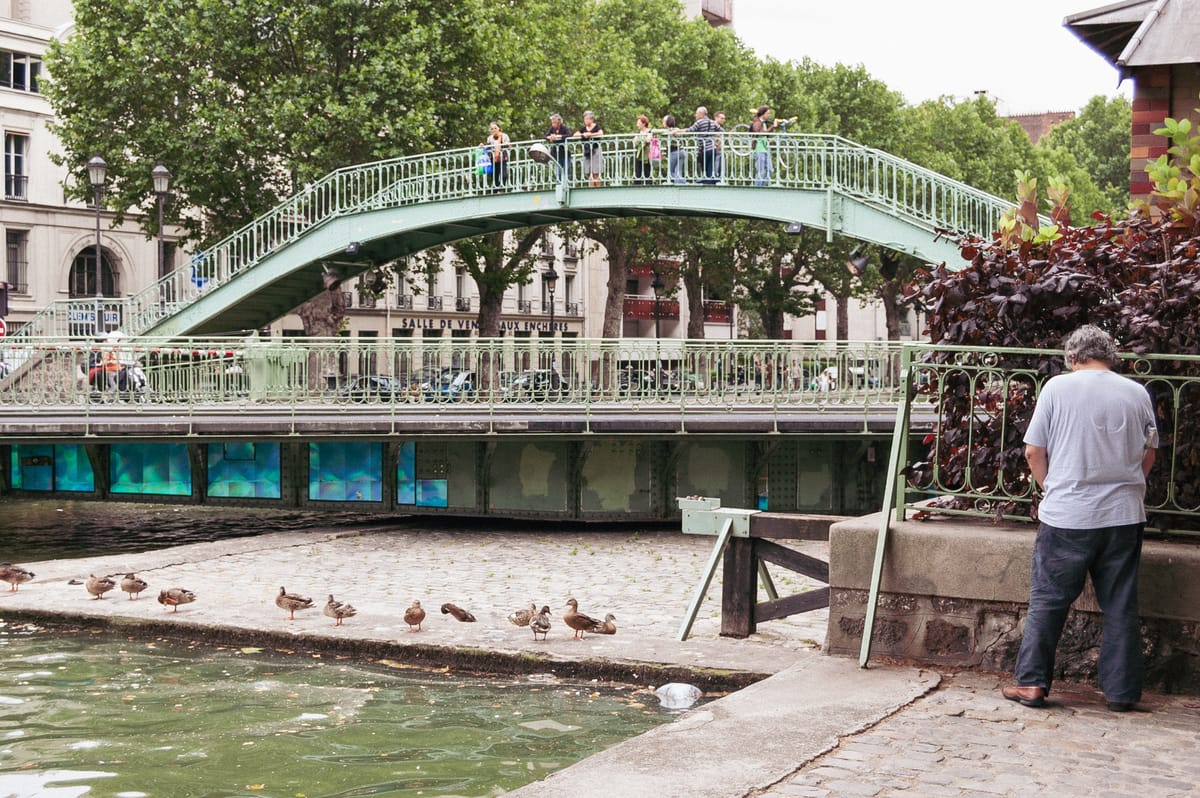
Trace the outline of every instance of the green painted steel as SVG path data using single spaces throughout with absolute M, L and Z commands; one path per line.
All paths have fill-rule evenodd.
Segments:
M 132 297 L 58 301 L 49 306 L 10 337 L 22 343 L 58 337 L 91 337 L 118 328 L 130 336 L 208 335 L 261 328 L 323 290 L 322 270 L 331 268 L 344 278 L 435 245 L 498 230 L 612 216 L 666 215 L 752 218 L 801 223 L 910 253 L 931 262 L 959 263 L 957 248 L 938 233 L 945 231 L 989 235 L 1011 203 L 887 154 L 834 136 L 810 134 L 771 134 L 772 174 L 768 186 L 756 185 L 754 159 L 740 134 L 723 134 L 720 177 L 701 174 L 693 154 L 701 134 L 679 133 L 672 137 L 684 151 L 678 178 L 668 174 L 668 158 L 648 162 L 649 174 L 635 174 L 633 136 L 612 134 L 599 142 L 604 165 L 599 185 L 592 187 L 578 169 L 582 143 L 570 141 L 565 154 L 568 170 L 531 158 L 530 141 L 514 144 L 503 180 L 476 170 L 476 147 L 430 153 L 340 169 L 310 185 L 249 225 L 194 256 L 190 262 Z
M 16 366 L 0 383 L 0 418 L 56 408 L 84 415 L 111 411 L 188 416 L 221 409 L 352 409 L 404 416 L 468 413 L 502 420 L 520 410 L 567 409 L 581 414 L 673 408 L 685 412 L 745 412 L 768 418 L 801 408 L 863 414 L 893 408 L 897 391 L 899 344 L 884 342 L 842 342 L 616 339 L 458 339 L 382 338 L 366 341 L 341 338 L 272 339 L 253 335 L 239 338 L 121 338 L 99 343 L 64 338 L 28 343 L 0 339 L 0 361 Z M 121 366 L 116 386 L 110 386 L 102 366 L 105 355 Z

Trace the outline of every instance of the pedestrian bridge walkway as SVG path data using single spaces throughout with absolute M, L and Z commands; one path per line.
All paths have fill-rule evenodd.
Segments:
M 573 141 L 547 158 L 528 142 L 514 143 L 504 169 L 483 173 L 477 165 L 477 147 L 436 152 L 343 168 L 308 186 L 254 222 L 194 256 L 190 262 L 132 297 L 58 300 L 10 337 L 21 343 L 57 337 L 91 337 L 118 328 L 132 336 L 213 335 L 262 328 L 322 291 L 327 269 L 342 279 L 434 246 L 494 231 L 610 217 L 661 216 L 735 217 L 799 223 L 911 254 L 929 262 L 959 263 L 958 249 L 942 232 L 989 235 L 1011 203 L 883 152 L 834 136 L 811 134 L 770 134 L 770 176 L 765 180 L 745 134 L 727 133 L 718 137 L 721 151 L 711 172 L 695 160 L 696 149 L 714 140 L 683 132 L 670 137 L 660 158 L 635 169 L 635 148 L 631 135 L 612 135 L 592 144 L 602 149 L 603 175 L 595 186 L 578 169 L 584 143 Z

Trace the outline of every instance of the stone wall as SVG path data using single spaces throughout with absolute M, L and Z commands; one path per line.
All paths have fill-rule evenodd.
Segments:
M 993 524 L 982 520 L 942 518 L 923 522 L 908 521 L 892 525 L 876 614 L 871 654 L 939 665 L 1012 669 L 1022 632 L 1029 587 L 1029 567 L 1036 528 L 1028 524 Z M 1140 599 L 1147 664 L 1147 687 L 1153 691 L 1200 693 L 1200 543 L 1184 540 L 1148 540 L 1143 547 Z M 830 604 L 826 648 L 829 655 L 859 656 L 879 518 L 875 515 L 837 523 L 830 530 Z M 1094 682 L 1102 621 L 1089 583 L 1069 616 L 1059 648 L 1056 676 Z

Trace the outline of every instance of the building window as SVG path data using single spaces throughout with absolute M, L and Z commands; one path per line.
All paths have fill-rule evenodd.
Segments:
M 569 304 L 574 302 L 575 297 L 574 290 L 574 285 L 575 277 L 572 275 L 565 275 L 564 279 L 563 298 L 564 302 Z
M 163 241 L 163 251 L 161 268 L 159 276 L 161 278 L 166 276 L 174 270 L 177 256 L 178 246 L 176 242 Z
M 38 93 L 42 62 L 40 57 L 24 53 L 5 50 L 0 50 L 0 87 L 16 90 Z
M 5 279 L 15 293 L 28 294 L 27 250 L 28 232 L 24 231 L 9 230 L 6 234 L 6 268 Z
M 95 247 L 88 247 L 75 256 L 69 278 L 69 296 L 73 298 L 90 297 L 96 296 Z M 102 249 L 101 274 L 102 296 L 119 296 L 118 276 L 113 267 L 112 255 L 108 250 Z
M 462 299 L 465 294 L 465 268 L 457 268 L 455 272 L 455 293 L 456 299 Z
M 5 199 L 28 200 L 27 185 L 28 180 L 27 163 L 27 157 L 29 150 L 29 137 L 25 135 L 12 133 L 5 133 L 4 173 L 5 183 Z

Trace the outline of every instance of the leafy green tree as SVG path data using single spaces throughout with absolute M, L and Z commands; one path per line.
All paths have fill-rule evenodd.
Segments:
M 1119 96 L 1108 98 L 1099 95 L 1091 98 L 1077 116 L 1054 127 L 1038 145 L 1039 150 L 1062 150 L 1070 154 L 1083 172 L 1090 176 L 1100 193 L 1100 202 L 1087 209 L 1113 213 L 1125 210 L 1129 203 L 1131 105 L 1127 99 Z M 1077 197 L 1075 205 L 1086 207 L 1083 201 Z

